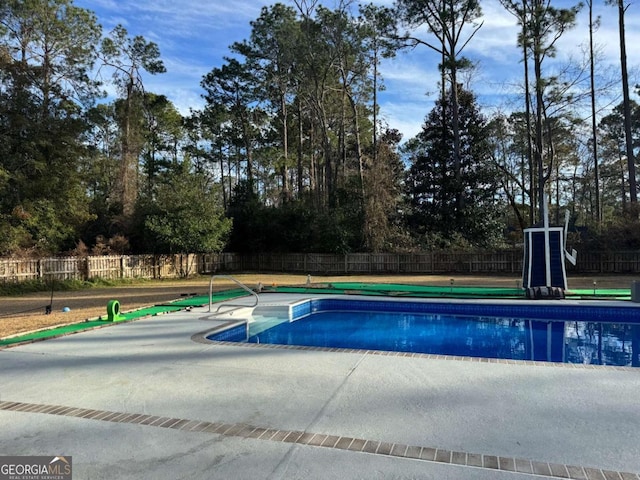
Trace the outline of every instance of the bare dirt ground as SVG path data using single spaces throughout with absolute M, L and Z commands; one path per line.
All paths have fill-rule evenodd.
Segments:
M 198 277 L 193 279 L 181 280 L 146 281 L 139 284 L 116 287 L 94 288 L 75 291 L 53 292 L 52 313 L 45 316 L 45 307 L 51 303 L 51 292 L 34 293 L 22 296 L 0 297 L 0 338 L 64 324 L 80 322 L 106 314 L 107 301 L 114 299 L 119 300 L 122 313 L 128 311 L 178 299 L 186 295 L 207 295 L 209 287 L 209 277 Z M 448 286 L 453 278 L 456 286 L 479 286 L 516 287 L 521 280 L 519 276 L 422 275 L 363 275 L 359 276 L 311 276 L 312 283 L 349 282 L 394 283 L 423 285 Z M 256 287 L 259 282 L 266 286 L 275 285 L 304 285 L 307 280 L 307 275 L 265 274 L 238 274 L 233 277 L 252 288 Z M 597 281 L 597 288 L 629 288 L 632 281 L 640 279 L 632 276 L 583 277 L 568 278 L 569 288 L 593 288 L 593 282 Z M 213 290 L 221 290 L 237 287 L 230 280 L 216 279 Z M 70 312 L 62 312 L 63 307 L 68 307 Z

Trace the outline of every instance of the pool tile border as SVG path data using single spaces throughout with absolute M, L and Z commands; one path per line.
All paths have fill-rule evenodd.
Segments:
M 416 358 L 435 360 L 462 361 L 478 363 L 486 363 L 506 365 L 572 368 L 583 369 L 623 371 L 637 371 L 639 367 L 623 366 L 583 364 L 539 361 L 459 356 L 450 355 L 387 351 L 329 347 L 319 347 L 291 345 L 245 343 L 239 342 L 210 340 L 206 338 L 218 329 L 214 329 L 192 335 L 191 340 L 198 343 L 212 345 L 229 346 L 245 348 L 274 349 L 329 352 L 334 353 L 346 353 L 370 355 Z
M 207 338 L 217 334 L 229 332 L 229 336 L 235 336 L 240 330 L 246 335 L 247 324 L 246 320 L 231 320 L 215 327 L 192 335 L 191 340 L 201 344 L 267 349 L 277 349 L 307 351 L 317 351 L 337 353 L 347 353 L 429 359 L 434 360 L 466 361 L 470 362 L 509 365 L 574 368 L 581 369 L 603 369 L 615 371 L 637 371 L 637 367 L 608 365 L 600 365 L 554 362 L 528 360 L 492 358 L 406 352 L 401 352 L 333 347 L 319 347 L 296 345 L 288 345 L 257 343 L 248 343 L 226 338 L 218 340 Z M 317 299 L 303 301 L 309 304 Z M 320 299 L 326 301 L 335 299 Z M 635 308 L 633 307 L 617 307 L 621 308 Z
M 589 304 L 577 302 L 568 302 L 558 303 L 554 300 L 549 302 L 532 301 L 528 302 L 520 302 L 487 300 L 465 301 L 460 299 L 444 301 L 438 301 L 431 299 L 427 303 L 416 299 L 359 299 L 336 297 L 324 297 L 304 300 L 292 305 L 290 316 L 292 320 L 303 318 L 311 313 L 335 311 L 363 311 L 468 315 L 512 317 L 519 317 L 529 319 L 566 320 L 568 315 L 572 318 L 584 318 L 588 315 L 596 322 L 610 322 L 623 323 L 640 321 L 640 306 L 634 303 L 618 304 Z
M 576 480 L 640 480 L 640 474 L 636 473 L 607 470 L 593 467 L 559 464 L 520 458 L 497 456 L 477 453 L 463 452 L 431 447 L 411 445 L 312 432 L 292 431 L 261 427 L 243 423 L 230 424 L 125 412 L 98 410 L 56 405 L 38 404 L 22 402 L 0 401 L 0 410 L 27 413 L 45 414 L 71 417 L 115 423 L 139 425 L 178 430 L 188 432 L 201 432 L 233 437 L 245 438 L 326 448 L 422 461 L 493 470 Z

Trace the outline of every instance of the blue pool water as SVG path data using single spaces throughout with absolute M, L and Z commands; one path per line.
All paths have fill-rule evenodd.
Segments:
M 529 360 L 624 366 L 640 366 L 640 308 L 627 308 L 563 307 L 559 305 L 543 305 L 523 308 L 523 305 L 490 305 L 441 303 L 349 301 L 321 300 L 306 302 L 294 307 L 291 317 L 268 328 L 258 322 L 236 335 L 236 340 L 258 343 L 391 351 L 524 360 Z M 497 315 L 486 315 L 493 310 Z M 507 311 L 511 316 L 503 316 Z

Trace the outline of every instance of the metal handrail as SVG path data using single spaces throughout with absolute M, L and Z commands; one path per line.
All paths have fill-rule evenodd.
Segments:
M 255 292 L 245 285 L 233 277 L 228 275 L 212 275 L 210 280 L 209 291 L 209 307 L 208 311 L 211 312 L 212 304 L 212 291 L 213 283 L 214 279 L 219 278 L 227 279 L 232 281 L 255 297 L 255 304 L 250 307 L 254 307 L 258 305 L 259 300 L 259 296 Z M 217 313 L 222 306 L 244 306 L 246 305 L 229 304 L 224 305 L 220 305 L 216 311 Z

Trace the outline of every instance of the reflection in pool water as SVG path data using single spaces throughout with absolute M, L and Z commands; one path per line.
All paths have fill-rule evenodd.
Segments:
M 291 304 L 255 307 L 249 324 L 237 323 L 208 337 L 213 340 L 356 349 L 363 349 L 509 359 L 640 367 L 640 305 L 623 302 L 574 302 L 436 301 L 361 299 L 342 297 L 326 297 L 305 300 Z
M 284 322 L 255 334 L 250 333 L 260 329 L 259 323 L 250 328 L 249 342 L 262 343 L 379 350 L 495 358 L 625 366 L 633 364 L 633 347 L 640 345 L 640 325 L 573 321 L 553 321 L 509 318 L 419 314 L 358 312 L 319 312 L 293 322 Z

